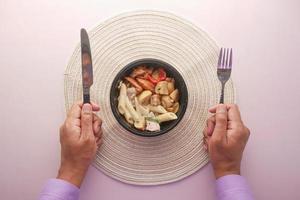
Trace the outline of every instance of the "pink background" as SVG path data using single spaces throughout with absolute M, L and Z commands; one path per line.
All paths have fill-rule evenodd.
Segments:
M 60 157 L 60 146 L 58 140 L 58 129 L 64 118 L 63 73 L 68 60 L 79 39 L 79 28 L 84 27 L 91 29 L 102 21 L 121 12 L 139 9 L 154 9 L 170 11 L 191 21 L 209 33 L 222 46 L 234 48 L 234 67 L 232 76 L 236 86 L 238 99 L 245 123 L 251 128 L 252 134 L 244 154 L 242 173 L 247 179 L 257 199 L 300 199 L 300 158 L 299 154 L 300 140 L 299 122 L 300 114 L 300 0 L 251 0 L 246 1 L 230 0 L 226 1 L 208 0 L 172 0 L 168 1 L 154 0 L 150 1 L 142 0 L 121 1 L 113 0 L 99 1 L 53 0 L 49 1 L 35 0 L 20 1 L 14 0 L 0 0 L 0 84 L 1 104 L 0 121 L 1 134 L 0 145 L 0 191 L 1 199 L 28 200 L 35 199 L 46 180 L 56 175 Z M 209 164 L 195 174 L 181 181 L 163 186 L 147 187 L 132 186 L 113 180 L 91 166 L 81 190 L 81 199 L 89 200 L 96 199 L 120 199 L 137 200 L 170 199 L 174 200 L 183 199 L 195 200 L 202 199 L 214 199 L 214 178 Z

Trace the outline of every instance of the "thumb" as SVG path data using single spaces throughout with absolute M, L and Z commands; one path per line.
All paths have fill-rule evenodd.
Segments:
M 93 122 L 93 117 L 92 106 L 89 104 L 84 104 L 82 108 L 81 115 L 81 136 L 88 137 L 92 136 L 94 135 L 93 130 L 93 126 L 92 128 Z

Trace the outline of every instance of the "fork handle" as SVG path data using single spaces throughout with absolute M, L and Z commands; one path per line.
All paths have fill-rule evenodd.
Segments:
M 219 103 L 222 104 L 224 104 L 224 88 L 225 84 L 222 84 L 222 87 L 220 99 Z

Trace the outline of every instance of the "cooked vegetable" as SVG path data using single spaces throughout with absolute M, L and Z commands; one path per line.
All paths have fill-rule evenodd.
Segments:
M 147 80 L 140 78 L 136 78 L 137 82 L 140 84 L 143 89 L 152 91 L 153 93 L 154 91 L 154 87 L 155 87 L 153 83 Z
M 169 82 L 173 81 L 172 80 L 172 78 L 168 77 L 166 77 L 166 81 Z
M 162 68 L 155 69 L 148 67 L 145 65 L 141 65 L 132 70 L 130 76 L 124 76 L 125 82 L 121 81 L 118 87 L 119 91 L 118 104 L 118 111 L 123 115 L 127 122 L 139 130 L 156 131 L 160 131 L 160 123 L 177 119 L 176 113 L 178 112 L 180 106 L 179 102 L 179 90 L 175 88 L 175 81 L 172 77 L 168 77 L 164 69 Z
M 148 74 L 147 79 L 153 83 L 153 84 L 157 84 L 157 83 L 166 79 L 166 71 L 165 73 L 164 69 L 160 68 L 159 69 L 154 71 L 152 75 L 150 74 Z
M 148 74 L 146 66 L 142 65 L 143 66 L 140 66 L 134 69 L 130 75 L 130 77 L 134 78 L 138 76 L 142 76 L 146 74 L 147 72 Z
M 146 69 L 145 69 L 148 75 L 149 73 L 151 75 L 152 74 L 154 69 L 152 68 L 154 67 L 146 67 Z
M 136 80 L 130 77 L 125 77 L 125 78 L 132 86 L 136 88 L 137 93 L 139 93 L 143 91 L 143 89 Z
M 150 111 L 157 113 L 166 113 L 167 112 L 164 107 L 160 105 L 156 106 L 149 105 L 146 107 L 148 107 Z
M 146 120 L 156 120 L 157 121 L 154 113 L 153 112 L 149 112 L 149 113 L 146 118 Z
M 168 82 L 166 81 L 162 81 L 158 82 L 155 88 L 155 93 L 157 94 L 166 95 L 170 94 L 168 92 Z
M 177 119 L 177 115 L 171 112 L 166 112 L 168 113 L 161 114 L 157 116 L 157 118 L 159 122 L 160 123 L 173 120 Z
M 177 113 L 179 109 L 179 103 L 177 102 L 171 107 L 165 109 L 169 112 Z
M 179 93 L 178 89 L 176 89 L 169 95 L 171 99 L 175 102 L 177 102 L 179 98 Z
M 160 95 L 156 94 L 155 94 L 151 96 L 150 103 L 151 105 L 156 106 L 161 104 L 160 97 Z
M 173 106 L 174 102 L 174 100 L 169 97 L 171 96 L 163 96 L 161 101 L 164 108 L 168 108 Z
M 150 90 L 144 90 L 138 97 L 138 99 L 140 103 L 145 105 L 149 104 L 149 103 L 152 93 Z
M 146 130 L 151 131 L 160 131 L 160 127 L 159 123 L 154 121 L 146 120 Z
M 170 80 L 166 80 L 168 83 L 168 93 L 171 94 L 175 89 L 175 81 L 172 77 L 172 80 L 170 77 Z
M 152 74 L 152 78 L 158 80 L 159 78 L 159 71 L 158 70 L 154 70 Z

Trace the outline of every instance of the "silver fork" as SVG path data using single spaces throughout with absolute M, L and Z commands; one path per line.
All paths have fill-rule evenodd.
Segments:
M 220 98 L 220 102 L 218 103 L 223 104 L 224 102 L 224 88 L 226 83 L 229 79 L 230 77 L 232 65 L 232 49 L 226 48 L 221 48 L 219 55 L 217 70 L 218 79 L 219 79 L 222 85 L 221 95 Z

